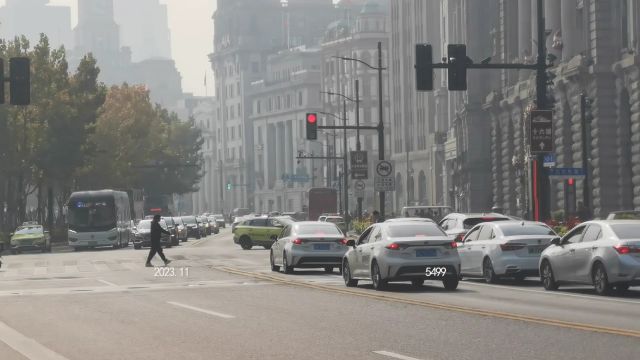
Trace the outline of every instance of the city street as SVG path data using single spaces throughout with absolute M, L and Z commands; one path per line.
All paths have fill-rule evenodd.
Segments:
M 427 282 L 421 290 L 406 284 L 392 284 L 387 292 L 376 292 L 366 282 L 354 289 L 345 287 L 340 276 L 319 271 L 298 270 L 292 275 L 270 272 L 268 250 L 259 247 L 246 252 L 234 244 L 228 227 L 218 234 L 164 251 L 174 261 L 168 268 L 144 268 L 146 250 L 125 249 L 72 252 L 65 247 L 55 248 L 53 254 L 5 255 L 0 275 L 0 359 L 295 359 L 556 359 L 636 359 L 640 350 L 640 288 L 634 287 L 624 296 L 602 297 L 595 295 L 591 287 L 563 287 L 559 292 L 547 293 L 533 277 L 521 285 L 509 284 L 489 285 L 479 280 L 464 280 L 456 291 L 446 292 L 439 282 Z

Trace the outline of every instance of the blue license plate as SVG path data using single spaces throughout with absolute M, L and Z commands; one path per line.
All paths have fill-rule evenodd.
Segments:
M 314 244 L 313 248 L 315 249 L 313 250 L 321 250 L 325 251 L 330 250 L 330 244 Z
M 435 249 L 425 249 L 423 250 L 416 250 L 416 257 L 436 257 L 437 255 L 437 250 Z

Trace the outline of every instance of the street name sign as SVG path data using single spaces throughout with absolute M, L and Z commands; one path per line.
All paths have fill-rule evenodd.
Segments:
M 350 153 L 351 171 L 352 179 L 357 180 L 368 179 L 368 160 L 366 151 L 351 151 Z
M 549 168 L 549 177 L 557 179 L 582 178 L 586 176 L 586 171 L 582 168 Z
M 553 112 L 550 110 L 533 110 L 530 115 L 530 130 L 529 143 L 531 151 L 534 154 L 549 153 L 554 151 L 553 125 L 552 122 Z

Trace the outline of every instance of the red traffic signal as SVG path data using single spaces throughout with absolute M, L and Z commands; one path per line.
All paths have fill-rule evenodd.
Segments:
M 317 140 L 317 114 L 315 113 L 307 113 L 306 116 L 306 135 L 307 140 Z

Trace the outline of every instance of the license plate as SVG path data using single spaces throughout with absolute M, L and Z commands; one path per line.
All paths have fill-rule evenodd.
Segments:
M 330 249 L 330 244 L 314 244 L 313 249 L 316 250 L 321 250 L 326 251 Z
M 32 245 L 33 241 L 31 240 L 23 240 L 19 243 L 21 243 L 21 245 Z
M 528 253 L 531 254 L 541 254 L 544 248 L 542 247 L 529 247 L 528 249 Z
M 437 250 L 435 249 L 424 249 L 422 250 L 416 250 L 416 257 L 433 257 L 437 256 Z

